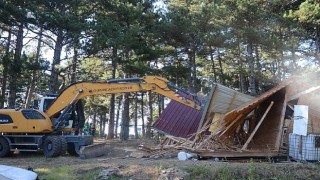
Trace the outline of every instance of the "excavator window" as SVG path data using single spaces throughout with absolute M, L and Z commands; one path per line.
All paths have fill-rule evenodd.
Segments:
M 13 122 L 13 121 L 9 115 L 1 114 L 0 115 L 0 124 L 14 123 Z
M 26 119 L 45 119 L 45 118 L 42 114 L 35 110 L 29 109 L 31 110 L 27 109 L 26 110 L 22 110 L 22 113 Z
M 53 98 L 46 98 L 48 99 L 44 99 L 43 106 L 43 112 L 45 112 L 53 103 L 55 99 Z

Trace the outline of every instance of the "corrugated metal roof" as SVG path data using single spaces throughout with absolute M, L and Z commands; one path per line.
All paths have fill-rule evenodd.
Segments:
M 194 133 L 196 133 L 200 119 L 201 119 L 201 111 L 198 110 L 177 102 L 172 100 L 163 111 L 160 115 L 159 117 L 153 125 L 154 128 L 172 136 L 187 138 Z
M 247 95 L 234 90 L 219 84 L 215 84 L 214 92 L 212 96 L 211 97 L 211 105 L 209 110 L 213 112 L 224 114 L 238 107 L 244 103 L 254 99 L 254 97 L 252 96 Z
M 254 99 L 254 97 L 239 92 L 222 85 L 218 84 L 214 84 L 209 94 L 207 104 L 206 102 L 206 107 L 204 108 L 203 115 L 200 122 L 198 130 L 202 127 L 203 123 L 210 119 L 207 119 L 211 117 L 213 113 L 217 113 L 224 114 L 228 112 L 253 99 Z
M 294 78 L 291 78 L 285 81 L 284 81 L 270 90 L 258 97 L 253 99 L 250 101 L 227 113 L 221 118 L 220 125 L 216 132 L 214 133 L 220 133 L 220 135 L 224 134 L 228 134 L 236 128 L 239 124 L 243 118 L 245 118 L 248 114 L 269 97 L 294 81 Z M 226 129 L 230 124 L 231 128 Z M 238 121 L 239 123 L 235 123 L 232 121 Z

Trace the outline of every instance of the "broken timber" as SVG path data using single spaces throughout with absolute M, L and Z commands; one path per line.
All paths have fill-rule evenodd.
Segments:
M 292 121 L 289 117 L 293 117 L 293 106 L 297 104 L 304 104 L 309 106 L 310 116 L 309 132 L 320 134 L 320 108 L 318 104 L 312 101 L 320 100 L 320 84 L 319 75 L 315 75 L 313 78 L 299 77 L 292 77 L 276 86 L 258 97 L 242 103 L 238 107 L 232 108 L 230 104 L 237 104 L 238 99 L 241 95 L 236 95 L 231 90 L 226 93 L 222 92 L 221 86 L 215 84 L 211 98 L 212 101 L 209 101 L 205 109 L 208 112 L 204 112 L 196 133 L 192 133 L 189 137 L 184 140 L 174 137 L 170 137 L 171 140 L 164 144 L 160 148 L 170 147 L 178 150 L 183 149 L 204 157 L 259 157 L 286 156 L 288 148 L 288 135 L 292 130 Z M 221 113 L 221 117 L 217 122 L 213 122 L 214 113 Z M 223 106 L 227 112 L 219 112 Z M 246 125 L 248 130 L 244 130 Z M 223 103 L 222 105 L 216 103 Z
M 257 131 L 260 126 L 264 120 L 267 114 L 270 110 L 274 103 L 272 100 L 269 106 L 263 116 L 259 122 L 256 126 L 255 128 L 249 137 L 244 145 L 241 150 L 243 151 L 246 150 L 248 145 Z

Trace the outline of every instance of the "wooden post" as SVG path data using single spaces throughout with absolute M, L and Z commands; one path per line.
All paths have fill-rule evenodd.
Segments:
M 241 150 L 243 150 L 241 151 L 245 150 L 255 134 L 258 129 L 264 120 L 267 114 L 270 110 L 274 103 L 275 102 L 271 101 L 267 109 L 257 125 L 256 126 L 255 128 L 249 137 L 244 145 Z
M 283 140 L 283 130 L 284 124 L 285 114 L 288 100 L 287 102 L 287 89 L 286 91 L 283 104 L 281 115 L 279 120 L 280 122 L 278 132 L 275 143 L 275 149 L 278 150 L 280 149 L 280 145 L 283 143 L 281 143 Z

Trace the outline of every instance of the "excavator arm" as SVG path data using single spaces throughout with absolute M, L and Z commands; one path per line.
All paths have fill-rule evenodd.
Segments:
M 188 99 L 180 96 L 176 91 L 184 92 L 187 95 L 192 95 L 186 92 L 170 83 L 167 79 L 161 77 L 155 76 L 145 76 L 141 78 L 113 79 L 105 81 L 83 82 L 79 82 L 72 84 L 61 92 L 59 96 L 55 100 L 51 106 L 44 112 L 51 118 L 55 115 L 63 110 L 66 112 L 79 100 L 87 96 L 101 95 L 106 94 L 113 94 L 135 92 L 146 92 L 151 91 L 162 95 L 181 103 L 193 108 L 200 110 L 201 106 L 199 101 L 192 94 L 193 101 Z

